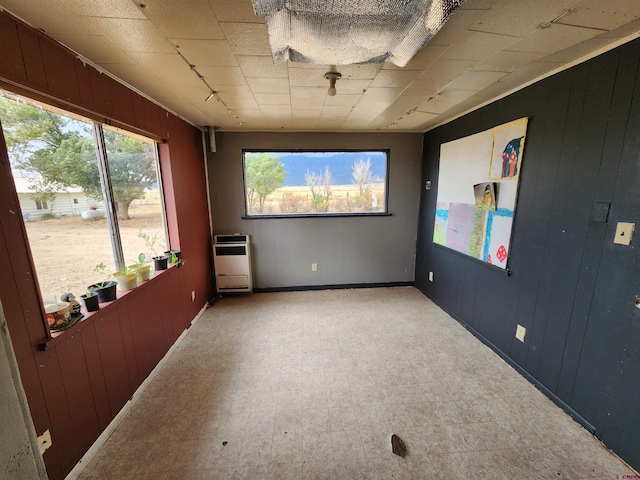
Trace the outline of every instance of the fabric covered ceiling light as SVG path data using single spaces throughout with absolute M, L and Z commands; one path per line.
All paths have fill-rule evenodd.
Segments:
M 252 0 L 256 14 L 265 16 L 273 59 L 276 64 L 288 60 L 301 63 L 326 64 L 338 65 L 391 62 L 400 67 L 404 66 L 417 54 L 466 0 Z

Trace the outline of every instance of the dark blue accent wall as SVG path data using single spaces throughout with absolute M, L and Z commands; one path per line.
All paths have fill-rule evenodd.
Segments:
M 423 181 L 432 180 L 432 190 L 423 190 L 420 207 L 416 267 L 416 286 L 511 362 L 632 466 L 640 470 L 640 311 L 634 304 L 640 293 L 640 89 L 640 41 L 635 41 L 546 79 L 425 134 L 424 140 Z M 432 241 L 437 192 L 440 145 L 524 116 L 529 120 L 510 255 L 511 275 L 443 247 L 434 245 Z M 636 223 L 636 234 L 630 246 L 613 244 L 617 222 Z M 517 324 L 527 328 L 524 344 L 514 337 Z M 602 219 L 602 204 L 611 204 L 607 222 Z M 434 282 L 429 282 L 429 272 L 434 272 Z

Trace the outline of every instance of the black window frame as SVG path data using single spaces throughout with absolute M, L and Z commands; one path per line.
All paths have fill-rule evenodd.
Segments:
M 243 186 L 242 190 L 244 209 L 244 215 L 241 219 L 248 220 L 273 219 L 300 218 L 348 217 L 370 217 L 391 216 L 389 209 L 389 185 L 391 157 L 390 149 L 374 148 L 365 149 L 361 148 L 353 149 L 349 148 L 337 149 L 266 149 L 247 148 L 249 149 L 242 149 L 242 164 Z M 249 206 L 247 201 L 246 178 L 246 165 L 245 154 L 248 153 L 344 153 L 364 153 L 369 152 L 384 153 L 386 158 L 384 185 L 384 211 L 368 212 L 370 211 L 356 212 L 311 212 L 268 214 L 249 214 Z

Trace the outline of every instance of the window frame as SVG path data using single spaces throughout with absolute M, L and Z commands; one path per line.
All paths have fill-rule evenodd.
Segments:
M 241 218 L 245 220 L 277 219 L 298 218 L 347 217 L 371 217 L 392 216 L 389 210 L 389 185 L 391 154 L 390 149 L 376 148 L 362 149 L 364 148 L 320 149 L 275 149 L 271 148 L 267 149 L 246 148 L 242 150 L 242 189 L 244 209 L 244 214 Z M 359 153 L 369 152 L 384 153 L 386 158 L 384 185 L 384 211 L 368 212 L 310 212 L 290 213 L 268 214 L 249 214 L 249 209 L 246 185 L 246 153 Z

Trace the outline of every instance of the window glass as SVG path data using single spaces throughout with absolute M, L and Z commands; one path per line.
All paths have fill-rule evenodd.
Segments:
M 158 172 L 157 145 L 152 140 L 110 127 L 104 126 L 68 112 L 5 92 L 0 92 L 0 119 L 8 150 L 12 172 L 41 292 L 45 303 L 69 291 L 79 299 L 89 285 L 110 279 L 111 274 L 124 266 L 138 262 L 140 253 L 144 253 L 146 262 L 151 262 L 151 257 L 167 250 L 167 241 L 164 212 Z M 110 222 L 105 195 L 113 199 L 119 221 Z M 109 166 L 108 172 L 101 172 L 103 163 Z M 97 147 L 104 137 L 104 149 Z M 99 157 L 105 151 L 106 162 Z
M 144 254 L 145 260 L 150 262 L 153 256 L 160 255 L 167 249 L 163 206 L 157 171 L 157 152 L 155 142 L 123 131 L 105 127 L 104 135 L 106 151 L 113 194 L 117 206 L 116 208 L 125 264 L 130 265 L 138 262 L 139 254 Z
M 388 156 L 386 151 L 243 151 L 244 161 L 245 200 L 247 216 L 284 216 L 383 213 L 387 212 L 387 172 Z
M 87 286 L 100 280 L 94 270 L 96 263 L 114 264 L 108 226 L 104 216 L 105 211 L 93 138 L 93 124 L 88 120 L 21 99 L 0 97 L 0 115 L 15 184 L 41 292 L 45 300 L 69 291 L 78 296 L 86 291 Z

